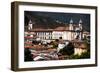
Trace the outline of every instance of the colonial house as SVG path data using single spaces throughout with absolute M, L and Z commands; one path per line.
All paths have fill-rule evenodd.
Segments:
M 83 31 L 83 38 L 84 38 L 87 37 L 85 38 L 90 37 L 90 32 L 86 31 Z

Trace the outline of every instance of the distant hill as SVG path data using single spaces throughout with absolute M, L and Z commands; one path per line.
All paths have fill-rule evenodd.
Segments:
M 58 27 L 61 26 L 67 26 L 67 24 L 61 23 L 56 21 L 49 17 L 45 16 L 41 16 L 35 15 L 33 16 L 29 14 L 30 15 L 26 15 L 25 18 L 25 26 L 27 26 L 30 19 L 33 23 L 33 27 L 34 26 L 33 28 L 41 28 L 48 29 L 49 28 L 53 29 Z
M 61 15 L 61 13 L 59 17 L 57 16 L 55 15 L 56 16 L 51 16 L 53 15 L 48 13 L 48 15 L 43 13 L 44 14 L 38 14 L 34 13 L 27 11 L 29 12 L 25 12 L 25 18 L 24 16 L 25 22 L 25 26 L 27 26 L 30 19 L 33 23 L 33 28 L 39 28 L 50 29 L 54 29 L 60 26 L 68 26 L 69 23 L 68 22 L 66 23 L 62 21 L 58 20 L 60 19 L 57 20 L 57 17 L 58 17 L 59 19 Z M 86 31 L 90 31 L 90 27 L 89 29 L 90 26 L 87 24 L 83 24 L 83 29 Z M 74 21 L 76 20 L 74 18 L 76 17 L 73 16 Z M 75 23 L 73 24 L 77 25 L 79 24 Z M 79 18 L 79 17 L 78 16 L 78 18 Z M 64 19 L 64 18 L 63 17 L 63 19 Z

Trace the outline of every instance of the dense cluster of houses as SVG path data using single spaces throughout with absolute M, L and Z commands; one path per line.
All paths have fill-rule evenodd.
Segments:
M 25 34 L 24 38 L 25 36 L 25 48 L 29 48 L 33 56 L 34 61 L 35 60 L 40 60 L 38 59 L 44 60 L 42 59 L 50 60 L 59 59 L 58 55 L 58 51 L 59 53 L 60 49 L 62 49 L 67 45 L 68 45 L 69 42 L 72 42 L 75 47 L 74 48 L 74 54 L 82 55 L 80 54 L 87 51 L 86 47 L 83 43 L 82 39 L 87 36 L 90 36 L 90 33 L 86 31 L 83 31 L 82 22 L 81 18 L 79 21 L 79 24 L 76 25 L 74 24 L 72 19 L 71 18 L 70 23 L 69 25 L 56 27 L 55 29 L 51 29 L 35 28 L 33 30 L 33 26 L 34 27 L 32 22 L 30 19 L 28 26 L 27 25 L 28 31 L 25 31 L 24 35 Z M 58 40 L 56 39 L 60 40 L 61 37 L 61 41 L 62 40 L 64 41 L 59 43 L 58 41 L 58 43 L 57 48 L 51 48 L 54 46 L 49 43 L 54 42 L 56 41 L 54 40 Z

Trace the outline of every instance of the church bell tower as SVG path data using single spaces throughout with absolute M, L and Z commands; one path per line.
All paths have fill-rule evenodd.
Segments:
M 82 23 L 83 23 L 81 19 L 79 21 L 79 28 L 80 32 L 79 35 L 79 39 L 82 40 L 82 36 L 83 30 Z
M 28 30 L 32 30 L 33 29 L 33 25 L 31 19 L 28 24 Z
M 69 26 L 69 30 L 73 30 L 73 20 L 71 18 Z
M 71 40 L 70 41 L 74 39 L 73 28 L 73 20 L 71 18 L 69 25 L 69 32 L 68 37 L 69 39 L 67 40 Z

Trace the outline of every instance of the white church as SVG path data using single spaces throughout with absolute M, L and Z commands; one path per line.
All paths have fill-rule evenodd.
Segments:
M 37 38 L 40 38 L 42 40 L 50 40 L 59 39 L 59 37 L 62 37 L 63 40 L 67 40 L 71 41 L 72 40 L 77 39 L 81 40 L 83 36 L 82 34 L 83 32 L 82 24 L 82 20 L 80 19 L 78 24 L 76 25 L 74 24 L 72 19 L 71 19 L 69 24 L 66 24 L 66 26 L 60 26 L 54 29 L 41 29 L 35 28 L 37 29 L 34 28 L 33 30 L 33 26 L 34 27 L 31 20 L 29 21 L 28 26 L 28 30 L 35 33 L 33 34 L 36 34 Z

